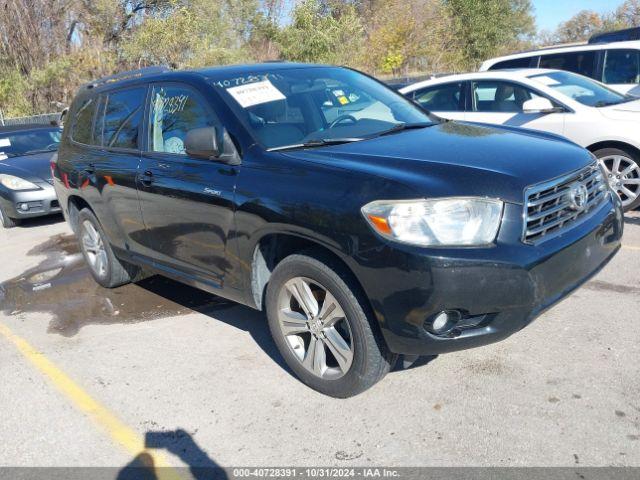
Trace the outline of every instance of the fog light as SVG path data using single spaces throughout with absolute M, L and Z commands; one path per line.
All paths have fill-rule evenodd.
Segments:
M 28 203 L 22 203 L 20 204 L 19 205 L 19 209 L 25 212 L 29 210 L 29 206 Z
M 439 335 L 445 334 L 451 331 L 457 324 L 461 320 L 462 316 L 460 312 L 453 310 L 448 310 L 437 313 L 425 322 L 425 328 L 432 333 Z

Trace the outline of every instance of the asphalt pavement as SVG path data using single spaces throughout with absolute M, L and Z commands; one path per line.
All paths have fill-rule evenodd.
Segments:
M 307 388 L 288 372 L 271 341 L 263 314 L 158 277 L 108 292 L 91 281 L 68 227 L 58 218 L 33 221 L 19 228 L 0 232 L 0 466 L 105 466 L 121 468 L 146 458 L 142 453 L 149 452 L 157 465 L 248 466 L 640 466 L 640 214 L 627 216 L 624 246 L 615 259 L 594 279 L 521 332 L 498 344 L 423 360 L 411 369 L 394 371 L 370 391 L 348 400 L 330 399 Z

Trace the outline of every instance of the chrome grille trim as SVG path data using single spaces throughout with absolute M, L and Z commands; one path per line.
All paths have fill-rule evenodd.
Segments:
M 555 237 L 593 214 L 599 205 L 605 201 L 610 192 L 599 165 L 595 162 L 587 167 L 550 181 L 528 187 L 525 191 L 522 241 L 529 244 L 536 244 Z M 581 185 L 586 186 L 586 200 L 582 209 L 574 205 L 572 189 Z

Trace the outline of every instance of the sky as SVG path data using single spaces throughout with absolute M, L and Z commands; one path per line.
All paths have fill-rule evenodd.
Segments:
M 609 12 L 614 10 L 624 1 L 620 0 L 532 0 L 535 9 L 535 13 L 539 30 L 553 30 L 562 22 L 567 20 L 577 13 L 582 10 L 593 10 L 599 13 Z

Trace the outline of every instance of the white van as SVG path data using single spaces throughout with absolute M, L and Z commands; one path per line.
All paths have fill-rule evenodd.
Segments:
M 484 62 L 479 71 L 497 70 L 520 68 L 538 68 L 564 70 L 587 76 L 604 83 L 621 93 L 640 96 L 640 28 L 636 28 L 597 35 L 591 38 L 588 43 L 546 48 L 492 59 Z

